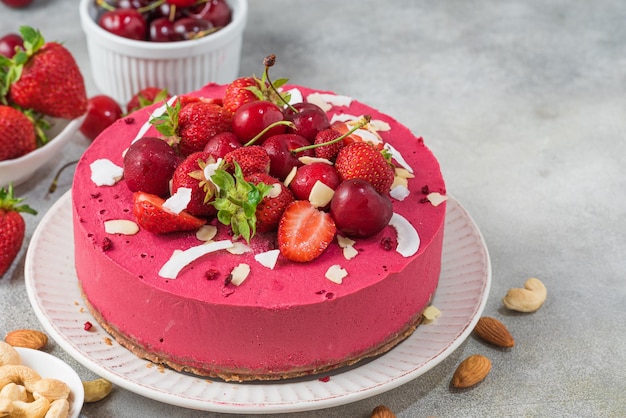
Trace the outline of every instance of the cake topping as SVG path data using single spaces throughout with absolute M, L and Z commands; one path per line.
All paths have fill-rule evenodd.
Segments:
M 90 164 L 91 172 L 91 180 L 98 186 L 112 186 L 122 179 L 124 173 L 123 168 L 116 165 L 108 159 L 99 159 L 94 161 Z
M 405 257 L 409 257 L 417 253 L 420 243 L 420 239 L 418 233 L 408 220 L 402 216 L 394 212 L 388 224 L 395 228 L 397 232 L 397 244 L 396 251 Z
M 441 194 L 437 192 L 432 192 L 427 195 L 427 199 L 431 202 L 433 206 L 437 206 L 447 200 L 447 196 Z
M 230 279 L 229 283 L 239 287 L 246 279 L 250 273 L 250 265 L 243 263 L 241 263 L 232 270 L 230 275 Z
M 175 214 L 179 214 L 186 209 L 188 204 L 191 200 L 191 188 L 181 187 L 171 196 L 163 203 L 163 208 Z
M 137 233 L 139 229 L 138 225 L 134 222 L 130 220 L 116 219 L 118 220 L 109 220 L 104 222 L 104 228 L 106 233 L 111 234 L 133 235 Z
M 342 284 L 343 279 L 348 275 L 347 271 L 339 265 L 333 265 L 331 266 L 330 266 L 325 275 L 326 278 L 331 281 L 337 284 Z
M 226 249 L 234 246 L 231 240 L 222 240 L 220 241 L 214 241 L 189 248 L 183 251 L 175 251 L 167 262 L 163 265 L 159 271 L 159 276 L 169 279 L 175 279 L 183 268 L 192 262 L 201 257 L 212 252 Z
M 280 252 L 277 248 L 276 250 L 271 250 L 261 253 L 259 253 L 254 256 L 255 260 L 265 267 L 273 270 L 276 265 Z

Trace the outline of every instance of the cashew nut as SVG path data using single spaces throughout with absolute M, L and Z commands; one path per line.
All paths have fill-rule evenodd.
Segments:
M 529 278 L 524 284 L 524 288 L 513 288 L 508 291 L 502 301 L 505 307 L 509 309 L 521 312 L 534 312 L 540 308 L 546 299 L 547 295 L 547 290 L 543 283 L 538 278 Z
M 4 341 L 0 341 L 0 366 L 7 365 L 17 365 L 21 364 L 21 359 L 16 349 Z
M 34 392 L 33 387 L 37 381 L 41 380 L 41 376 L 36 371 L 29 367 L 22 365 L 5 365 L 0 367 L 0 388 L 10 383 L 16 383 L 25 386 L 26 390 L 30 392 Z
M 33 388 L 33 392 L 37 393 L 47 398 L 50 402 L 60 399 L 67 399 L 71 391 L 70 387 L 65 383 L 59 380 L 51 378 L 44 378 L 34 383 Z
M 84 402 L 96 402 L 101 400 L 108 396 L 112 389 L 112 384 L 107 380 L 103 378 L 99 378 L 91 381 L 83 381 L 84 393 Z
M 0 396 L 0 417 L 8 417 L 12 412 L 14 408 L 13 407 L 12 399 L 5 397 Z
M 59 399 L 52 402 L 47 412 L 43 418 L 67 418 L 69 414 L 69 402 L 65 399 Z
M 27 392 L 24 386 L 13 383 L 9 383 L 3 387 L 0 391 L 0 397 L 8 398 L 12 401 L 14 400 L 18 400 L 26 402 L 28 401 L 28 397 Z
M 42 396 L 32 402 L 13 401 L 13 411 L 11 414 L 11 418 L 43 418 L 48 410 L 50 405 L 50 401 Z

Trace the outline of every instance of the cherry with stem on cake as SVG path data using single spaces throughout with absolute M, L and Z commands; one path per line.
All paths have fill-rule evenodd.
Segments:
M 304 137 L 296 134 L 286 134 L 274 135 L 264 141 L 261 145 L 266 151 L 270 158 L 270 169 L 269 174 L 283 181 L 294 167 L 298 167 L 304 164 L 298 160 L 303 156 L 308 156 L 313 157 L 314 151 L 303 148 L 310 144 Z M 301 150 L 296 152 L 297 148 Z
M 123 112 L 119 104 L 114 99 L 107 95 L 97 95 L 89 98 L 87 105 L 87 112 L 84 120 L 79 129 L 82 134 L 90 140 L 94 140 L 102 131 L 122 116 Z
M 23 39 L 20 34 L 13 33 L 9 33 L 0 38 L 0 55 L 6 56 L 8 58 L 13 58 L 16 52 L 16 48 L 24 49 L 24 44 Z
M 336 189 L 330 204 L 330 214 L 334 221 L 338 230 L 350 237 L 360 238 L 373 236 L 382 230 L 389 222 L 393 213 L 392 201 L 385 195 L 380 194 L 368 181 L 360 179 L 350 179 L 342 182 Z
M 331 127 L 326 113 L 318 106 L 312 103 L 306 102 L 299 102 L 287 107 L 283 110 L 284 118 L 292 122 L 295 126 L 291 131 L 305 137 L 312 144 L 318 132 Z
M 268 131 L 266 131 L 264 135 L 256 140 L 259 145 L 265 140 L 271 136 L 285 133 L 286 128 L 283 124 L 272 125 L 278 122 L 284 120 L 282 110 L 275 104 L 269 101 L 263 100 L 258 100 L 243 104 L 235 111 L 232 121 L 232 130 L 243 143 L 247 143 L 271 125 L 273 127 Z

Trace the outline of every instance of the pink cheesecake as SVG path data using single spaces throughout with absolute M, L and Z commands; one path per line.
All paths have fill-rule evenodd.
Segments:
M 406 181 L 391 193 L 394 215 L 389 226 L 373 237 L 354 240 L 352 247 L 356 256 L 347 256 L 345 245 L 336 238 L 321 256 L 309 263 L 296 263 L 279 256 L 274 266 L 259 262 L 258 255 L 276 248 L 276 235 L 271 233 L 254 235 L 244 253 L 233 251 L 229 228 L 215 222 L 217 234 L 212 240 L 221 248 L 190 261 L 173 275 L 163 273 L 164 266 L 178 252 L 205 245 L 195 232 L 156 235 L 140 228 L 135 232 L 106 232 L 107 221 L 127 220 L 133 222 L 132 194 L 122 178 L 105 185 L 93 180 L 95 161 L 104 161 L 118 167 L 123 167 L 123 153 L 138 136 L 158 134 L 147 120 L 163 106 L 156 105 L 119 120 L 99 136 L 83 155 L 77 167 L 72 191 L 76 273 L 86 301 L 97 320 L 120 343 L 139 356 L 181 371 L 236 381 L 288 378 L 325 372 L 386 352 L 411 334 L 421 321 L 423 310 L 429 305 L 437 286 L 440 272 L 445 210 L 445 186 L 437 160 L 423 142 L 394 119 L 348 97 L 292 85 L 305 100 L 322 100 L 328 107 L 329 120 L 348 119 L 370 114 L 377 135 L 392 152 L 395 164 L 402 168 Z M 210 84 L 189 95 L 208 98 L 222 98 L 224 86 Z M 233 269 L 240 265 L 249 266 L 249 273 L 241 283 L 231 283 Z M 338 279 L 327 272 L 335 268 L 346 275 Z

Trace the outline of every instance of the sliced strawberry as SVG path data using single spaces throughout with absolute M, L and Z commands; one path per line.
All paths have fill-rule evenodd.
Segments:
M 256 228 L 257 232 L 268 232 L 276 229 L 284 211 L 289 204 L 294 200 L 292 192 L 281 182 L 277 179 L 265 173 L 255 173 L 245 178 L 247 182 L 257 185 L 263 183 L 274 188 L 279 187 L 278 195 L 273 190 L 258 203 L 255 214 L 256 218 Z
M 330 215 L 315 208 L 307 201 L 299 200 L 292 203 L 286 208 L 280 221 L 278 229 L 278 238 L 279 250 L 284 257 L 292 261 L 299 262 L 308 262 L 320 256 L 332 241 L 336 233 L 336 227 L 334 222 Z
M 180 187 L 191 188 L 191 200 L 187 206 L 187 211 L 194 216 L 207 217 L 213 217 L 217 212 L 214 206 L 209 203 L 213 200 L 216 190 L 215 185 L 208 179 L 205 176 L 204 170 L 207 165 L 216 162 L 211 154 L 200 151 L 187 156 L 175 169 L 172 180 L 172 192 L 175 193 Z
M 133 212 L 139 225 L 146 230 L 156 234 L 163 234 L 182 231 L 193 231 L 207 222 L 203 219 L 197 218 L 185 211 L 176 214 L 163 208 L 163 204 L 165 200 L 155 195 L 149 194 L 142 192 L 135 192 L 133 195 Z

